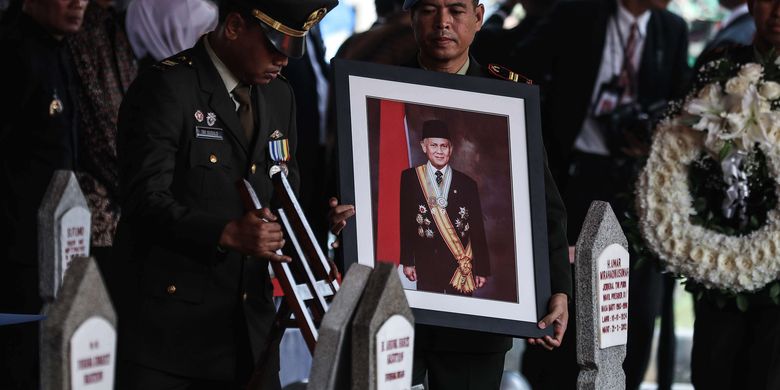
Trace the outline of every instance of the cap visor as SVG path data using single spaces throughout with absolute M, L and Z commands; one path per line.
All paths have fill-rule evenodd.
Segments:
M 304 55 L 306 47 L 305 37 L 294 37 L 280 32 L 274 29 L 262 22 L 259 23 L 263 27 L 266 36 L 276 49 L 283 54 L 291 58 L 300 58 Z

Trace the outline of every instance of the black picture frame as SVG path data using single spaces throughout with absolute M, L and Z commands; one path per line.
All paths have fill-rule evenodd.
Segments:
M 539 91 L 537 86 L 500 80 L 449 74 L 408 68 L 334 59 L 333 64 L 338 134 L 338 149 L 341 203 L 356 205 L 356 216 L 341 233 L 345 268 L 355 262 L 372 266 L 376 263 L 377 208 L 372 172 L 374 162 L 369 155 L 369 132 L 376 132 L 371 109 L 377 104 L 371 100 L 403 102 L 407 116 L 410 109 L 416 109 L 420 112 L 452 112 L 463 117 L 482 115 L 493 121 L 505 116 L 506 126 L 510 204 L 504 206 L 510 210 L 513 233 L 516 301 L 431 293 L 424 291 L 406 290 L 417 323 L 480 331 L 524 338 L 552 335 L 552 327 L 542 330 L 537 325 L 547 312 L 550 289 L 544 173 L 544 152 L 542 140 Z M 406 126 L 406 133 L 410 157 L 413 149 L 410 127 Z M 517 304 L 517 310 L 508 315 L 502 308 Z M 493 108 L 494 102 L 496 107 L 508 107 L 505 112 Z M 530 243 L 530 250 L 517 243 Z M 457 98 L 457 105 L 449 104 Z M 372 248 L 364 242 L 374 243 Z M 488 191 L 480 187 L 480 193 Z

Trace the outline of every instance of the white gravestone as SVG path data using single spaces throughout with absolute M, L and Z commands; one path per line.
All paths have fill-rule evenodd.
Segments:
M 77 328 L 70 340 L 70 369 L 71 385 L 73 390 L 112 390 L 114 381 L 115 361 L 116 332 L 112 325 L 105 319 L 97 315 L 88 319 Z
M 408 390 L 411 386 L 411 380 L 414 337 L 414 327 L 406 318 L 400 315 L 393 315 L 378 329 L 376 336 L 377 386 L 377 390 Z
M 365 287 L 352 324 L 352 390 L 404 389 L 411 389 L 414 339 L 414 318 L 397 274 L 395 265 L 386 263 L 376 263 Z
M 89 257 L 91 216 L 90 212 L 82 207 L 73 207 L 61 216 L 59 227 L 60 239 L 58 242 L 60 249 L 62 275 L 64 278 L 64 272 L 68 267 L 73 259 L 77 257 Z
M 82 193 L 75 175 L 71 171 L 59 170 L 54 173 L 40 206 L 38 213 L 38 246 L 39 268 L 39 292 L 45 304 L 51 301 L 55 298 L 64 278 L 65 273 L 74 257 L 89 257 L 90 249 L 91 225 L 91 216 L 86 199 Z
M 627 344 L 628 324 L 628 288 L 630 267 L 628 251 L 619 244 L 612 244 L 603 251 L 597 260 L 598 294 L 600 349 L 615 346 Z
M 348 389 L 352 382 L 352 344 L 351 332 L 354 315 L 372 271 L 370 267 L 356 263 L 351 265 L 343 280 L 341 287 L 335 296 L 328 311 L 325 315 L 319 329 L 319 336 L 313 358 L 313 362 L 307 390 L 335 390 Z
M 594 201 L 591 205 L 582 227 L 576 246 L 575 272 L 576 306 L 577 358 L 580 369 L 577 382 L 577 390 L 625 390 L 625 374 L 622 367 L 626 352 L 629 259 L 627 249 L 628 243 L 616 217 L 609 204 L 601 201 Z
M 116 358 L 116 330 L 117 318 L 101 276 L 93 259 L 80 257 L 73 259 L 65 275 L 62 287 L 54 301 L 48 307 L 47 318 L 42 321 L 40 353 L 41 366 L 41 390 L 74 390 L 81 389 L 92 390 L 113 389 Z

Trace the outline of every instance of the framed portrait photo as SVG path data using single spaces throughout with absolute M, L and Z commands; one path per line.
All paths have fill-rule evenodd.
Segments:
M 342 233 L 346 269 L 353 262 L 373 266 L 378 262 L 394 263 L 417 323 L 489 332 L 518 337 L 539 337 L 552 334 L 552 329 L 538 330 L 537 323 L 546 313 L 550 289 L 544 185 L 544 150 L 542 145 L 538 87 L 506 81 L 334 59 L 340 177 L 342 203 L 355 205 L 356 215 Z

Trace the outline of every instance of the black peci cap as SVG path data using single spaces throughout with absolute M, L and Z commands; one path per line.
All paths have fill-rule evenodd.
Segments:
M 422 139 L 431 138 L 441 138 L 451 140 L 449 133 L 448 128 L 445 122 L 438 120 L 428 120 L 423 123 L 422 130 Z
M 338 4 L 338 0 L 225 0 L 242 5 L 246 8 L 250 15 L 259 21 L 264 30 L 267 37 L 278 51 L 292 58 L 299 58 L 304 55 L 306 46 L 306 36 L 310 29 L 315 25 L 332 9 Z

